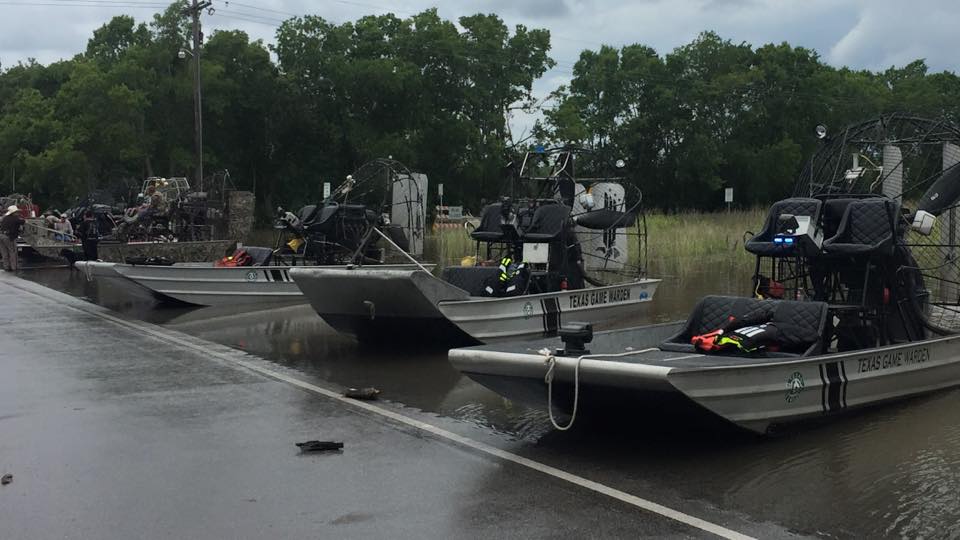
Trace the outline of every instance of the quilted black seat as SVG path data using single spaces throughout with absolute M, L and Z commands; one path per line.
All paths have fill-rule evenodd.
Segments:
M 270 264 L 274 253 L 273 249 L 266 247 L 259 247 L 250 246 L 241 248 L 251 256 L 253 266 L 266 266 Z
M 306 226 L 310 223 L 315 219 L 318 212 L 318 205 L 307 205 L 300 209 L 298 213 L 298 218 L 302 225 Z
M 830 256 L 892 255 L 895 244 L 897 219 L 901 206 L 895 201 L 884 198 L 867 199 L 851 201 L 847 206 L 835 235 L 823 242 L 823 253 Z
M 681 332 L 668 339 L 660 345 L 660 349 L 667 351 L 697 353 L 691 342 L 691 337 L 713 331 L 722 326 L 732 314 L 738 319 L 751 319 L 755 316 L 772 323 L 778 322 L 796 326 L 809 331 L 804 333 L 816 336 L 823 336 L 828 314 L 828 303 L 812 301 L 762 300 L 746 297 L 706 296 L 698 302 Z M 805 342 L 782 348 L 780 352 L 766 352 L 761 354 L 771 357 L 807 356 L 821 351 L 822 338 L 809 342 Z
M 824 238 L 830 238 L 836 235 L 843 217 L 849 204 L 857 200 L 852 198 L 840 198 L 836 199 L 829 199 L 824 201 L 822 211 L 822 229 Z
M 500 272 L 499 267 L 495 266 L 489 267 L 468 267 L 452 266 L 444 268 L 441 278 L 448 283 L 466 291 L 472 296 L 482 296 L 484 293 L 484 288 L 488 279 L 498 277 Z
M 749 252 L 759 256 L 768 256 L 787 255 L 793 253 L 793 245 L 778 244 L 773 241 L 774 237 L 777 233 L 777 224 L 780 216 L 786 214 L 797 216 L 809 216 L 814 224 L 818 223 L 822 205 L 822 201 L 811 198 L 791 198 L 774 203 L 771 207 L 764 227 L 761 232 L 746 242 L 745 249 Z
M 568 223 L 570 212 L 570 208 L 562 204 L 542 204 L 535 211 L 530 226 L 520 235 L 523 242 L 551 242 L 559 239 Z
M 471 232 L 471 236 L 474 240 L 488 242 L 496 242 L 504 240 L 504 232 L 502 227 L 503 209 L 502 204 L 496 203 L 485 206 L 482 212 L 479 226 Z

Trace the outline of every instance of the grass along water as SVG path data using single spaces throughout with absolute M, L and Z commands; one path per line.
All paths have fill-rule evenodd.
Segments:
M 752 271 L 755 259 L 742 248 L 746 231 L 759 232 L 766 218 L 766 209 L 754 209 L 712 213 L 690 212 L 672 214 L 652 213 L 647 215 L 647 273 L 651 276 L 670 276 L 683 277 L 700 273 L 706 268 L 739 276 L 748 275 Z M 426 235 L 425 254 L 427 260 L 437 263 L 440 267 L 459 264 L 463 257 L 475 254 L 476 245 L 464 228 L 448 228 Z M 629 263 L 635 266 L 639 260 L 638 248 L 635 236 L 628 237 Z M 632 228 L 630 232 L 635 233 L 636 229 Z
M 647 215 L 648 242 L 648 273 L 653 276 L 676 276 L 682 278 L 688 275 L 697 274 L 707 269 L 741 276 L 752 272 L 756 259 L 743 249 L 744 240 L 761 229 L 766 218 L 766 209 L 753 209 L 713 213 L 688 212 L 675 214 L 652 213 Z

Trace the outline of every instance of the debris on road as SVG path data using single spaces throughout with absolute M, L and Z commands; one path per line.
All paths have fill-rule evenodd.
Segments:
M 11 474 L 4 474 L 0 479 L 0 485 L 6 485 L 12 483 L 13 479 L 13 475 Z
M 381 392 L 380 390 L 374 387 L 366 387 L 364 388 L 349 388 L 344 391 L 343 395 L 349 398 L 361 400 L 375 400 Z
M 300 448 L 301 452 L 308 452 L 343 450 L 344 442 L 324 441 L 312 440 L 295 444 Z

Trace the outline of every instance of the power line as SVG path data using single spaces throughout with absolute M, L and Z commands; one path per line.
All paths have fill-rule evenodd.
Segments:
M 213 14 L 214 18 L 218 16 L 227 19 L 231 19 L 260 24 L 275 28 L 279 28 L 283 21 L 279 19 L 275 19 L 249 14 L 232 12 L 222 13 L 223 10 L 218 10 Z
M 114 2 L 107 2 L 104 0 L 78 0 L 78 2 L 66 2 L 66 0 L 42 1 L 41 2 L 22 0 L 0 0 L 0 5 L 5 5 L 31 7 L 42 7 L 46 6 L 61 7 L 88 7 L 102 8 L 106 7 L 148 9 L 154 10 L 167 7 L 170 4 L 162 3 L 138 3 L 131 0 L 124 0 L 124 3 Z
M 255 10 L 286 15 L 290 17 L 300 17 L 304 15 L 295 13 L 272 9 L 230 0 L 224 0 L 224 7 L 228 8 L 234 6 Z

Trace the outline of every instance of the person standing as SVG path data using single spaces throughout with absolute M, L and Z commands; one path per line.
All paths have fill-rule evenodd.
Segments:
M 18 254 L 16 241 L 22 231 L 24 225 L 24 221 L 17 206 L 12 205 L 7 208 L 5 215 L 0 220 L 0 257 L 2 257 L 4 269 L 12 272 L 18 270 L 19 266 Z
M 93 212 L 90 210 L 86 210 L 83 215 L 83 221 L 77 226 L 77 236 L 81 239 L 84 255 L 86 260 L 91 261 L 99 260 L 98 253 L 98 245 L 100 238 L 98 225 Z

